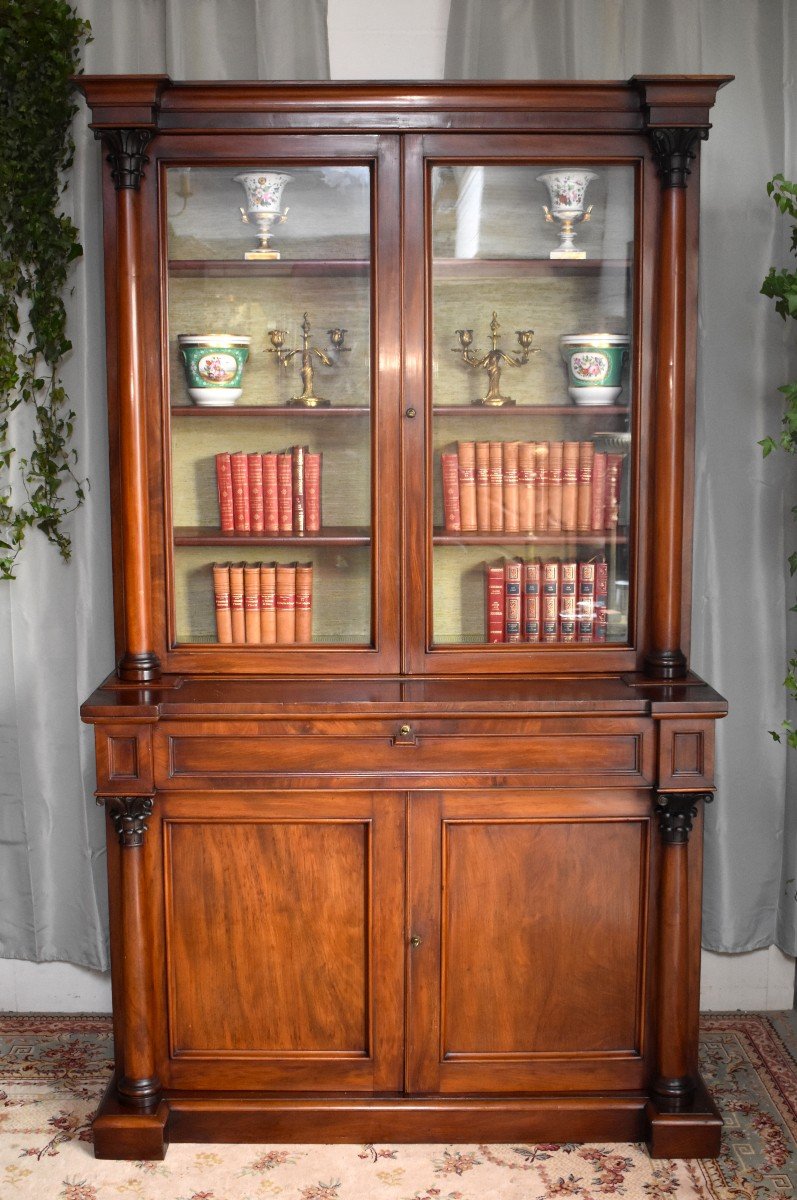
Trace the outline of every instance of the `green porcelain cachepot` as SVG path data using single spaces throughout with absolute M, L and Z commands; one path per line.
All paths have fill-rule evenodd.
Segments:
M 622 370 L 628 356 L 629 340 L 628 336 L 603 333 L 564 335 L 560 340 L 561 353 L 568 370 L 568 392 L 575 404 L 582 406 L 604 406 L 613 404 L 619 397 L 622 391 Z
M 195 404 L 202 406 L 231 406 L 242 396 L 241 380 L 244 366 L 248 358 L 251 338 L 246 336 L 209 334 L 204 335 L 179 334 L 177 339 L 184 366 L 188 392 Z

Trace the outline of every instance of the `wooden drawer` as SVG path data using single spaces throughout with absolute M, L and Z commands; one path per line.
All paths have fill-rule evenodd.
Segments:
M 644 719 L 582 718 L 519 719 L 409 719 L 230 722 L 167 722 L 157 730 L 155 742 L 155 778 L 159 788 L 255 788 L 266 786 L 313 787 L 345 781 L 347 786 L 396 787 L 437 786 L 442 779 L 458 786 L 618 786 L 638 786 L 652 783 L 655 757 L 652 723 Z

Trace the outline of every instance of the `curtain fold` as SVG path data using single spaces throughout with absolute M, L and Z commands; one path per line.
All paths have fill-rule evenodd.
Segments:
M 746 0 L 561 0 L 555 7 L 542 0 L 452 0 L 446 59 L 446 78 L 627 78 L 636 73 L 735 74 L 737 79 L 719 94 L 709 140 L 702 152 L 695 536 L 694 540 L 692 665 L 730 700 L 730 716 L 718 724 L 717 801 L 706 812 L 704 946 L 715 951 L 738 952 L 776 944 L 788 954 L 797 954 L 797 816 L 795 755 L 767 735 L 787 716 L 782 682 L 795 627 L 786 614 L 795 590 L 786 578 L 785 559 L 797 540 L 789 511 L 795 502 L 793 461 L 783 454 L 763 461 L 757 440 L 778 429 L 783 406 L 776 387 L 797 374 L 797 340 L 792 322 L 786 328 L 758 289 L 770 265 L 789 263 L 786 226 L 766 197 L 765 182 L 778 170 L 795 179 L 797 12 L 789 0 L 750 5 Z
M 68 333 L 74 347 L 61 372 L 76 415 L 75 440 L 81 474 L 89 477 L 91 488 L 86 504 L 70 518 L 74 559 L 67 566 L 37 532 L 31 534 L 14 583 L 0 583 L 0 957 L 45 961 L 65 961 L 97 969 L 108 969 L 103 813 L 94 804 L 93 732 L 79 722 L 79 705 L 114 666 L 105 367 L 100 151 L 88 127 L 88 112 L 82 104 L 74 125 L 76 158 L 64 204 L 79 230 L 84 253 L 72 272 Z M 91 21 L 94 40 L 87 46 L 83 64 L 87 73 L 168 72 L 174 78 L 328 78 L 325 0 L 77 0 L 78 13 Z

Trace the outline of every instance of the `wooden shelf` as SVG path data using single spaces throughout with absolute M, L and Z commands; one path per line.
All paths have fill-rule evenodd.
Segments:
M 370 544 L 370 534 L 367 527 L 329 526 L 318 532 L 297 534 L 225 532 L 213 527 L 189 527 L 175 526 L 173 533 L 175 546 L 253 546 L 262 545 L 285 546 L 365 546 Z
M 577 545 L 606 547 L 610 545 L 626 545 L 628 540 L 627 535 L 611 535 L 607 533 L 596 533 L 592 534 L 557 531 L 547 533 L 489 532 L 448 532 L 436 527 L 433 533 L 433 545 L 438 546 L 483 545 L 488 546 L 516 544 L 529 546 L 540 545 Z
M 492 415 L 509 416 L 513 415 L 562 416 L 593 416 L 629 414 L 629 407 L 619 405 L 581 406 L 573 404 L 556 405 L 518 404 L 513 406 L 492 407 L 479 405 L 434 405 L 432 410 L 434 415 Z
M 477 278 L 498 275 L 514 275 L 523 274 L 552 278 L 558 275 L 571 276 L 594 276 L 605 272 L 620 273 L 629 270 L 633 262 L 629 259 L 603 259 L 561 260 L 521 258 L 482 259 L 478 258 L 434 258 L 432 266 L 434 280 L 459 279 L 466 277 Z
M 171 412 L 173 417 L 255 417 L 261 417 L 266 415 L 295 416 L 321 415 L 326 416 L 361 416 L 370 414 L 370 407 L 365 405 L 353 406 L 335 406 L 312 408 L 297 406 L 270 404 L 272 405 L 238 405 L 226 406 L 172 405 Z
M 224 277 L 239 278 L 250 277 L 367 276 L 370 270 L 370 261 L 366 259 L 329 260 L 325 259 L 299 260 L 247 261 L 242 258 L 232 260 L 180 259 L 170 260 L 168 266 L 170 277 Z

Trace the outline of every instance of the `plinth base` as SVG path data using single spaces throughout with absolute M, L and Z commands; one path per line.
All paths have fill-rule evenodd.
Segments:
M 280 252 L 271 250 L 253 250 L 245 252 L 244 257 L 245 261 L 271 261 L 280 260 L 281 257 Z
M 584 260 L 587 256 L 585 251 L 572 250 L 552 250 L 549 255 L 550 259 L 557 260 Z
M 113 1079 L 94 1121 L 95 1156 L 104 1159 L 162 1160 L 170 1142 L 237 1143 L 393 1143 L 480 1142 L 646 1142 L 652 1157 L 712 1157 L 718 1154 L 722 1121 L 701 1080 L 690 1107 L 671 1113 L 665 1112 L 644 1093 L 613 1093 L 484 1098 L 388 1096 L 356 1097 L 335 1095 L 295 1096 L 237 1093 L 167 1092 L 150 1111 L 128 1108 L 119 1102 Z

